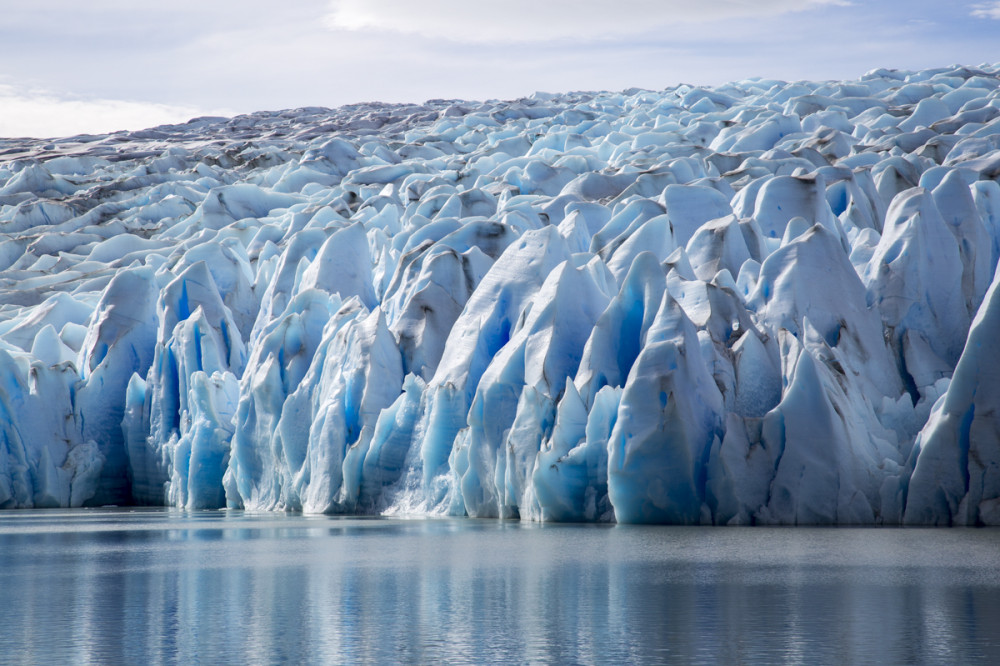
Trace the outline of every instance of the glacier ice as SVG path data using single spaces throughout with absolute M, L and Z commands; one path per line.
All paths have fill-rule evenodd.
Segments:
M 479 103 L 432 100 L 420 105 L 364 104 L 201 119 L 140 133 L 0 141 L 0 508 L 138 504 L 338 513 L 443 514 L 549 521 L 605 521 L 704 524 L 1000 524 L 1000 362 L 992 347 L 1000 327 L 1000 67 L 875 70 L 854 81 L 794 82 L 747 79 L 713 89 L 682 85 L 659 91 L 585 92 Z

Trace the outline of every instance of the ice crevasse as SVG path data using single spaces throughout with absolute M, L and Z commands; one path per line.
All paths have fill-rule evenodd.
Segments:
M 718 87 L 536 95 L 519 100 L 309 108 L 193 121 L 136 132 L 54 139 L 0 139 L 0 508 L 149 504 L 175 507 L 674 524 L 1000 524 L 1000 186 L 1000 68 L 986 65 L 917 71 L 875 70 L 854 81 L 793 82 L 750 78 Z

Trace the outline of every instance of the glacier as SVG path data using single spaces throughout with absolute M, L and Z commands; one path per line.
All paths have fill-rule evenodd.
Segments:
M 876 69 L 853 81 L 783 81 L 755 78 L 719 86 L 534 95 L 510 101 L 431 100 L 423 104 L 365 104 L 206 118 L 141 131 L 47 139 L 0 138 L 0 508 L 140 505 L 350 514 L 443 515 L 546 521 L 743 525 L 762 524 L 1000 525 L 1000 222 L 1000 65 L 955 66 L 917 71 Z

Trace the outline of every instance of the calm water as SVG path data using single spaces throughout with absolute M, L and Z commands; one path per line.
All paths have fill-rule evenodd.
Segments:
M 518 524 L 489 521 L 352 519 L 213 512 L 93 510 L 0 512 L 0 663 L 502 663 L 1000 663 L 1000 530 L 688 528 Z

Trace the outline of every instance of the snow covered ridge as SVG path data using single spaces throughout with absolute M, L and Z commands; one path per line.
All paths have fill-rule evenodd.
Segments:
M 878 72 L 847 82 L 744 81 L 720 87 L 536 96 L 512 102 L 364 105 L 209 119 L 139 132 L 52 140 L 0 140 L 0 508 L 144 503 L 199 508 L 518 517 L 522 519 L 684 523 L 1000 524 L 1000 201 L 1000 67 Z

